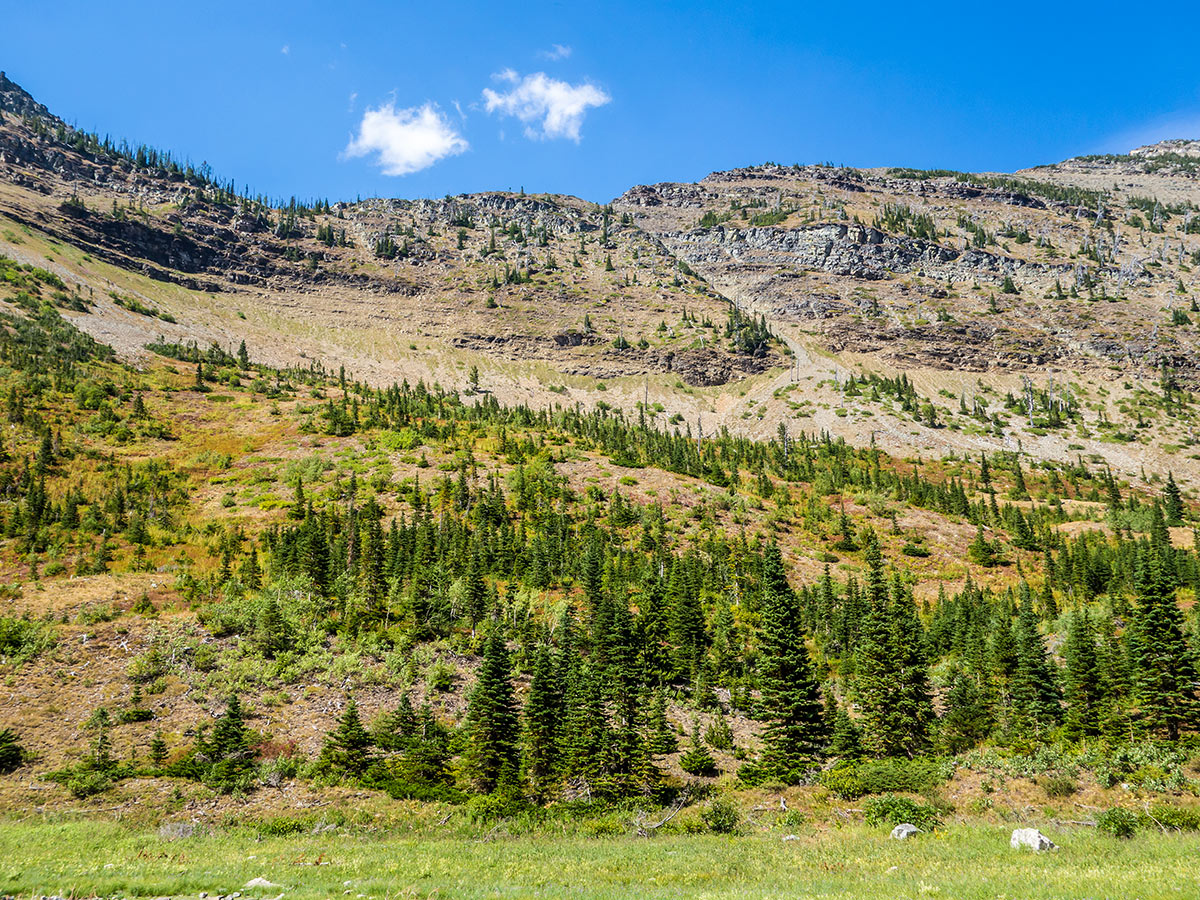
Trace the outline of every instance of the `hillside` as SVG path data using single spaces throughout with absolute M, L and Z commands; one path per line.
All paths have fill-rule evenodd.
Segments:
M 432 200 L 267 202 L 155 152 L 78 133 L 0 76 L 0 641 L 0 808 L 218 824 L 234 816 L 297 831 L 322 822 L 322 806 L 359 809 L 356 821 L 551 829 L 567 818 L 599 834 L 785 827 L 852 816 L 891 826 L 893 815 L 989 822 L 1068 821 L 1113 807 L 1135 827 L 1196 829 L 1200 556 L 1195 500 L 1196 282 L 1200 240 L 1188 146 L 1062 164 L 1014 176 L 768 165 L 712 175 L 698 184 L 637 187 L 602 208 L 571 197 L 492 193 Z

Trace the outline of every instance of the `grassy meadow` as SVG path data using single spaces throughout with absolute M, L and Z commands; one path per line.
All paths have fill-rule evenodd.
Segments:
M 1200 842 L 1195 836 L 1142 833 L 1124 842 L 1086 828 L 1052 831 L 1060 850 L 1041 854 L 1010 850 L 1006 826 L 963 825 L 905 842 L 891 841 L 885 830 L 853 826 L 830 829 L 798 828 L 795 840 L 784 840 L 787 829 L 740 836 L 672 835 L 649 838 L 481 834 L 474 838 L 406 834 L 399 830 L 340 830 L 270 838 L 251 828 L 216 829 L 172 840 L 152 830 L 101 821 L 8 821 L 0 824 L 0 894 L 19 896 L 197 896 L 201 893 L 294 898 L 515 898 L 851 898 L 863 900 L 923 897 L 1102 900 L 1146 900 L 1195 897 L 1200 881 L 1196 860 Z M 279 887 L 246 889 L 245 883 L 261 877 Z

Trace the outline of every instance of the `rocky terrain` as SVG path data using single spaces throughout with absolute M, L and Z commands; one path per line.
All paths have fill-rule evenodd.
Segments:
M 831 432 L 901 453 L 1020 448 L 1047 459 L 1097 456 L 1127 476 L 1154 478 L 1173 470 L 1187 486 L 1198 471 L 1190 397 L 1198 379 L 1196 294 L 1200 293 L 1200 159 L 1195 141 L 1169 141 L 1120 156 L 1083 157 L 1010 175 L 770 164 L 714 173 L 698 183 L 636 186 L 605 207 L 567 196 L 492 193 L 436 199 L 282 204 L 248 196 L 151 148 L 111 145 L 70 128 L 6 77 L 0 79 L 0 252 L 20 262 L 48 264 L 85 301 L 69 311 L 79 326 L 134 360 L 157 338 L 233 348 L 243 339 L 255 357 L 276 365 L 341 367 L 377 385 L 420 378 L 460 386 L 473 376 L 499 399 L 539 404 L 599 402 L 647 410 L 666 427 L 720 427 L 759 437 L 785 429 Z M 929 407 L 925 415 L 844 391 L 848 378 L 906 377 Z M 739 343 L 737 332 L 758 316 L 776 340 Z M 1038 404 L 1072 408 L 1069 419 L 1038 414 Z

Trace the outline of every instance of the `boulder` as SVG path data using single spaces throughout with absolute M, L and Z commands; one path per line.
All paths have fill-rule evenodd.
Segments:
M 1014 850 L 1023 847 L 1028 847 L 1036 851 L 1043 851 L 1057 849 L 1057 845 L 1035 828 L 1014 829 L 1011 836 L 1010 845 Z
M 907 823 L 903 823 L 898 825 L 891 831 L 890 838 L 898 840 L 905 840 L 918 834 L 921 830 L 914 825 Z

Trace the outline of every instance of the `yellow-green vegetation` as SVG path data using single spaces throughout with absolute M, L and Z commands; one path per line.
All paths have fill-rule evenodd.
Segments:
M 1122 842 L 1090 829 L 1061 829 L 1051 832 L 1059 850 L 1040 854 L 1010 849 L 1006 827 L 963 826 L 901 842 L 890 840 L 886 831 L 855 826 L 817 830 L 803 826 L 742 836 L 664 835 L 650 838 L 563 836 L 561 832 L 515 835 L 480 828 L 474 839 L 392 829 L 348 826 L 313 834 L 308 822 L 301 833 L 280 837 L 252 828 L 200 829 L 196 835 L 173 839 L 148 830 L 99 821 L 0 823 L 0 893 L 15 895 L 158 897 L 240 892 L 250 897 L 326 898 L 346 894 L 377 900 L 396 897 L 459 900 L 505 897 L 685 900 L 689 898 L 837 898 L 867 900 L 928 896 L 972 900 L 1019 897 L 1029 900 L 1083 900 L 1087 898 L 1175 899 L 1189 895 L 1195 880 L 1195 837 L 1150 834 Z M 258 877 L 279 887 L 244 888 Z

